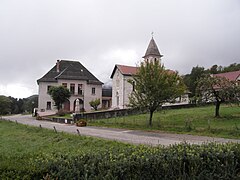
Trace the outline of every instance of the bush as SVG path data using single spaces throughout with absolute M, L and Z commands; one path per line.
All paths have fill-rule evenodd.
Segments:
M 26 166 L 24 170 L 21 167 L 21 171 L 8 169 L 0 169 L 0 179 L 22 177 L 24 173 L 26 179 L 30 179 L 46 177 L 49 179 L 240 179 L 240 144 L 228 143 L 230 144 L 217 144 L 215 143 L 199 145 L 191 145 L 183 143 L 185 144 L 175 145 L 168 147 L 159 147 L 155 148 L 140 146 L 132 146 L 126 149 L 117 150 L 115 149 L 93 153 L 73 155 L 64 155 L 40 156 L 30 161 L 30 165 Z M 32 167 L 28 170 L 26 167 Z
M 99 98 L 94 100 L 93 100 L 89 102 L 90 106 L 96 111 L 97 110 L 99 105 L 100 105 L 100 99 Z

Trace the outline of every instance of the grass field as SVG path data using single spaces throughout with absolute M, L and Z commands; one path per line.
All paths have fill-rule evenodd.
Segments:
M 240 179 L 240 149 L 239 144 L 230 143 L 228 144 L 218 144 L 214 143 L 199 145 L 181 144 L 168 147 L 156 147 L 136 146 L 110 141 L 63 133 L 56 133 L 52 130 L 44 129 L 37 127 L 33 127 L 6 121 L 0 121 L 0 179 L 13 179 L 18 180 L 27 179 L 88 179 L 153 179 Z
M 13 169 L 18 169 L 25 165 L 29 165 L 29 161 L 38 157 L 50 157 L 54 155 L 78 155 L 87 153 L 102 152 L 106 151 L 108 149 L 117 149 L 126 148 L 130 146 L 126 144 L 117 142 L 82 136 L 78 136 L 70 134 L 64 133 L 56 133 L 52 131 L 45 129 L 18 124 L 11 122 L 4 121 L 0 121 L 0 168 L 2 169 L 10 167 Z
M 220 108 L 220 112 L 221 118 L 214 118 L 214 106 L 208 106 L 192 108 L 182 109 L 168 110 L 164 110 L 154 113 L 153 120 L 153 126 L 149 128 L 148 122 L 149 114 L 134 115 L 125 117 L 120 117 L 107 119 L 97 120 L 92 120 L 87 124 L 94 126 L 98 126 L 118 128 L 134 129 L 138 130 L 155 131 L 164 131 L 169 132 L 190 134 L 199 135 L 203 135 L 216 137 L 235 138 L 240 139 L 240 106 L 234 106 L 222 105 Z

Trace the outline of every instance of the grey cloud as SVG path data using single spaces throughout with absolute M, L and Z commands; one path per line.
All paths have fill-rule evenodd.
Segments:
M 182 74 L 189 73 L 192 67 L 197 65 L 206 67 L 207 68 L 214 64 L 227 65 L 231 63 L 240 61 L 239 53 L 240 45 L 240 3 L 236 0 L 211 0 L 197 1 L 185 0 L 180 1 L 176 0 L 163 1 L 157 0 L 145 0 L 141 1 L 133 0 L 125 0 L 119 1 L 103 0 L 99 1 L 95 0 L 86 1 L 80 0 L 72 0 L 68 1 L 60 0 L 55 0 L 49 1 L 45 0 L 37 1 L 23 0 L 19 1 L 15 0 L 2 0 L 0 3 L 0 19 L 1 25 L 0 32 L 1 36 L 0 47 L 0 85 L 19 83 L 25 84 L 28 87 L 33 87 L 35 93 L 37 93 L 37 87 L 36 80 L 49 70 L 55 63 L 57 59 L 78 59 L 102 81 L 108 81 L 111 72 L 115 64 L 122 64 L 135 65 L 141 58 L 144 54 L 151 37 L 151 32 L 154 31 L 154 37 L 162 54 L 164 54 L 163 61 L 167 68 L 178 70 Z M 132 51 L 136 52 L 136 56 L 132 57 L 112 57 L 107 55 L 119 49 L 123 54 Z

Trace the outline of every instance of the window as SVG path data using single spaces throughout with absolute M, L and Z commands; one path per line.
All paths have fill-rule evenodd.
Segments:
M 70 84 L 70 93 L 73 94 L 74 94 L 75 90 L 75 84 Z
M 82 84 L 78 84 L 78 95 L 83 95 Z
M 47 108 L 45 109 L 50 110 L 51 110 L 51 102 L 49 100 L 47 103 Z
M 135 81 L 131 82 L 134 83 L 132 85 L 133 87 L 133 91 L 135 91 Z
M 96 92 L 94 91 L 96 91 L 94 86 L 92 89 L 92 95 L 95 95 Z
M 52 86 L 47 86 L 47 92 L 49 92 L 49 91 Z
M 62 87 L 63 86 L 67 88 L 67 83 L 62 83 Z

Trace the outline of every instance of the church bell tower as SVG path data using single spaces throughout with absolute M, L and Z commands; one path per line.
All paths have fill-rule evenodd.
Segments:
M 152 62 L 150 61 L 154 62 L 159 61 L 161 64 L 161 57 L 163 57 L 163 55 L 161 55 L 155 42 L 153 36 L 152 39 L 151 39 L 145 54 L 143 57 L 145 62 Z

